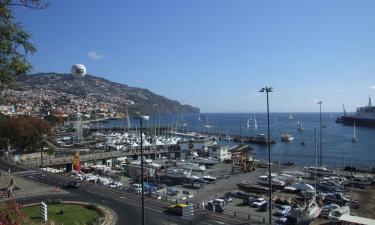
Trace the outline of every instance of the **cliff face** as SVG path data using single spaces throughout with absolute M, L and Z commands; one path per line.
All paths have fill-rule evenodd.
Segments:
M 17 85 L 20 89 L 27 90 L 32 90 L 33 92 L 42 94 L 46 93 L 46 101 L 53 99 L 51 95 L 68 96 L 78 99 L 82 99 L 83 102 L 99 105 L 103 103 L 112 105 L 114 109 L 123 112 L 126 106 L 130 114 L 137 112 L 145 114 L 152 114 L 158 112 L 163 114 L 172 113 L 199 113 L 199 108 L 188 105 L 183 105 L 178 102 L 156 94 L 146 89 L 134 87 L 130 87 L 126 85 L 113 82 L 96 76 L 88 75 L 81 79 L 75 79 L 69 74 L 45 73 L 39 73 L 17 77 Z M 64 104 L 64 100 L 60 101 L 53 100 L 53 105 L 59 106 L 59 104 Z

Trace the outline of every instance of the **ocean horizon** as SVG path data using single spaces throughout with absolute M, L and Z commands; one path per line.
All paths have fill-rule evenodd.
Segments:
M 270 122 L 271 138 L 277 142 L 271 146 L 271 161 L 276 162 L 293 162 L 299 165 L 315 165 L 315 140 L 314 136 L 315 128 L 317 131 L 317 137 L 319 142 L 320 112 L 309 112 L 287 113 L 283 112 L 279 113 L 272 112 L 270 115 Z M 336 118 L 343 114 L 336 112 L 322 112 L 322 151 L 323 165 L 332 168 L 342 168 L 347 165 L 353 165 L 359 167 L 375 167 L 375 154 L 373 154 L 375 147 L 375 128 L 363 127 L 356 127 L 357 143 L 353 143 L 352 140 L 354 130 L 352 126 L 346 126 L 335 122 Z M 150 121 L 144 126 L 153 127 L 163 127 L 172 126 L 172 124 L 180 124 L 179 129 L 188 132 L 203 132 L 233 135 L 256 136 L 261 133 L 267 134 L 267 113 L 206 113 L 167 115 L 150 115 Z M 256 153 L 256 158 L 261 159 L 268 160 L 268 151 L 267 146 L 262 145 L 250 144 L 253 152 Z M 117 120 L 111 120 L 106 123 L 100 124 L 101 127 L 127 127 L 127 121 L 122 119 Z M 294 137 L 294 140 L 290 142 L 281 142 L 281 134 L 288 133 Z M 221 141 L 220 144 L 225 145 L 232 146 L 239 143 Z M 137 120 L 131 120 L 132 127 L 139 127 Z M 298 128 L 298 123 L 302 124 L 304 130 L 299 132 Z M 305 145 L 300 144 L 304 142 Z

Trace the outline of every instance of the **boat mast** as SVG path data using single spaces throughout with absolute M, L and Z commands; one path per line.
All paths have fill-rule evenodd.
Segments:
M 369 100 L 368 107 L 372 107 L 371 97 L 369 95 Z
M 315 145 L 315 173 L 314 178 L 315 182 L 315 186 L 314 189 L 315 187 L 314 199 L 316 198 L 316 194 L 317 182 L 316 183 L 317 175 L 317 151 L 318 147 L 317 136 L 317 130 L 315 127 L 314 131 Z

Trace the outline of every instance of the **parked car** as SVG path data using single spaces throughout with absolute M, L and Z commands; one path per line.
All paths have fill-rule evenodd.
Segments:
M 108 187 L 115 188 L 122 187 L 122 183 L 120 182 L 113 181 L 107 185 L 110 186 Z
M 212 201 L 213 205 L 223 207 L 225 205 L 225 201 L 222 199 L 215 199 Z
M 256 199 L 250 203 L 250 206 L 255 207 L 259 207 L 263 205 L 264 204 L 266 204 L 266 202 L 264 198 L 259 198 L 257 199 Z
M 167 190 L 167 194 L 171 196 L 174 196 L 178 194 L 179 192 L 180 194 L 180 191 L 174 188 L 170 187 L 168 187 Z
M 139 194 L 143 191 L 142 190 L 141 184 L 132 184 L 132 185 L 129 189 L 129 191 L 135 193 Z
M 160 200 L 162 197 L 160 193 L 156 192 L 150 192 L 150 197 L 156 199 Z
M 283 216 L 283 217 L 287 216 L 290 212 L 291 211 L 291 207 L 287 205 L 281 205 L 277 211 L 276 210 L 276 215 Z
M 72 181 L 70 182 L 65 186 L 66 188 L 75 189 L 80 187 L 80 183 L 76 181 Z
M 268 204 L 266 203 L 265 203 L 259 207 L 259 211 L 262 212 L 266 212 L 268 208 Z

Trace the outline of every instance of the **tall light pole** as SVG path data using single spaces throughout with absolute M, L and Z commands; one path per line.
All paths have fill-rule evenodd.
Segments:
M 319 145 L 320 143 L 319 156 L 319 166 L 322 166 L 322 157 L 323 159 L 322 154 L 322 112 L 321 107 L 323 102 L 322 101 L 318 101 L 317 104 L 319 104 L 320 112 L 320 138 Z
M 142 201 L 142 225 L 146 224 L 145 223 L 144 205 L 144 172 L 143 155 L 143 121 L 149 121 L 149 116 L 143 115 L 137 115 L 136 118 L 137 119 L 140 121 L 140 125 L 141 143 L 140 145 L 141 149 L 141 185 L 142 191 L 141 189 Z
M 269 224 L 272 224 L 272 186 L 271 167 L 271 148 L 270 129 L 270 124 L 269 105 L 269 98 L 268 94 L 269 92 L 273 92 L 273 88 L 271 87 L 267 87 L 267 86 L 263 88 L 258 92 L 266 92 L 267 100 L 267 119 L 268 135 L 268 139 L 267 143 L 268 149 L 268 165 L 269 173 L 268 177 L 269 181 Z

